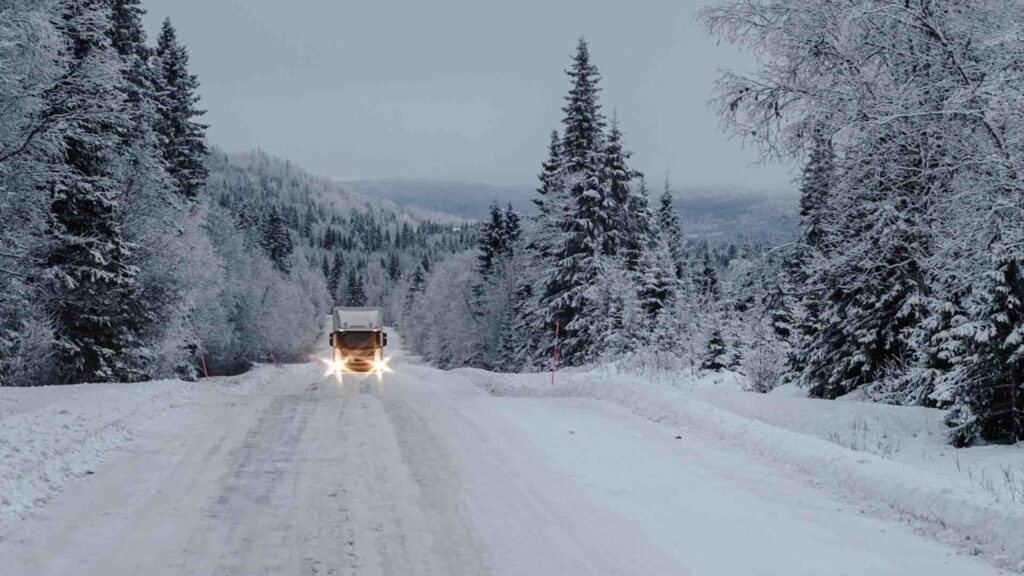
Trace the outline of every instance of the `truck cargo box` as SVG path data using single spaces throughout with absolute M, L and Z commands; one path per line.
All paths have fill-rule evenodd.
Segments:
M 336 331 L 356 330 L 361 331 L 379 331 L 384 329 L 383 310 L 379 308 L 356 307 L 335 307 L 333 310 L 333 330 Z

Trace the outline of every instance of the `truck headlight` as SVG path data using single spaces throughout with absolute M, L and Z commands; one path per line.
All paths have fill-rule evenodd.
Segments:
M 387 365 L 391 357 L 383 357 L 379 360 L 373 360 L 373 370 L 377 372 L 391 372 L 390 368 Z
M 346 368 L 347 360 L 344 358 L 339 359 L 341 360 L 336 361 L 332 359 L 323 359 L 323 361 L 327 367 L 327 371 L 324 376 L 335 374 L 340 374 L 344 372 Z

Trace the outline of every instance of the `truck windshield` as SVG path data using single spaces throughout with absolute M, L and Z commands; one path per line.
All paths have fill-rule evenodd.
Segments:
M 335 335 L 336 341 L 340 347 L 348 349 L 373 349 L 377 347 L 377 332 L 342 332 Z

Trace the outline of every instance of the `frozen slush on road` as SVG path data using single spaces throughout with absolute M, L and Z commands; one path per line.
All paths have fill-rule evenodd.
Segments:
M 751 574 L 996 574 L 997 569 L 916 533 L 911 525 L 892 523 L 863 513 L 858 505 L 833 499 L 795 471 L 769 465 L 724 440 L 691 440 L 700 430 L 653 422 L 612 403 L 578 398 L 528 398 L 491 395 L 475 372 L 436 370 L 398 352 L 386 381 L 325 378 L 321 362 L 256 370 L 236 386 L 231 379 L 200 385 L 169 381 L 154 384 L 181 401 L 175 410 L 156 417 L 139 401 L 144 419 L 128 417 L 133 438 L 92 463 L 89 475 L 75 475 L 45 503 L 30 511 L 4 503 L 5 529 L 0 548 L 0 564 L 23 574 L 119 575 L 124 574 Z M 35 390 L 20 390 L 25 411 L 3 415 L 3 423 L 64 410 L 72 420 L 90 415 L 89 395 L 136 397 L 133 387 L 84 389 L 74 403 L 29 401 Z M 5 459 L 1 470 L 6 485 L 37 471 Z M 91 437 L 122 436 L 101 424 Z M 40 446 L 39 465 L 52 452 Z M 5 425 L 4 445 L 14 439 Z

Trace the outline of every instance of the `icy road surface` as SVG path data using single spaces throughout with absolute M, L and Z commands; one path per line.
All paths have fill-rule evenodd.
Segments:
M 643 420 L 621 409 L 593 401 L 492 398 L 460 376 L 429 368 L 398 356 L 383 386 L 354 379 L 339 385 L 314 364 L 290 367 L 267 385 L 244 394 L 211 387 L 200 394 L 187 418 L 152 426 L 128 448 L 15 526 L 0 544 L 0 572 L 21 575 L 343 575 L 508 574 L 512 575 L 829 574 L 963 576 L 998 573 L 995 569 L 914 534 L 909 528 L 864 516 L 855 507 L 832 500 L 806 483 L 721 445 L 692 442 L 671 428 Z

